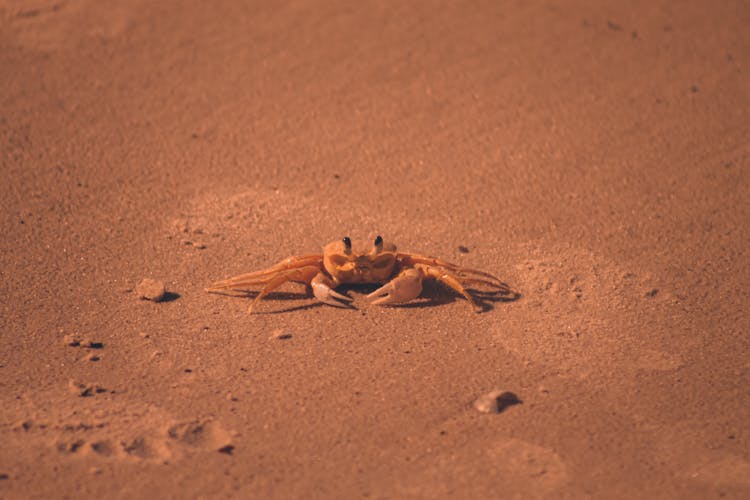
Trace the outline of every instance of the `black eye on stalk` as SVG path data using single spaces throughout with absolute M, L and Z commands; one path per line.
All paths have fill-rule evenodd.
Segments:
M 346 251 L 349 252 L 351 251 L 352 244 L 351 239 L 347 236 L 348 237 L 344 237 L 342 240 L 345 246 Z
M 383 242 L 382 236 L 378 235 L 375 240 L 374 243 L 375 246 L 378 247 L 382 246 Z

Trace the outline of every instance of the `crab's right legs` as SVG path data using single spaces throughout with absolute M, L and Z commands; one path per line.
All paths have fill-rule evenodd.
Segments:
M 341 307 L 352 307 L 350 303 L 353 299 L 334 290 L 336 284 L 322 272 L 319 272 L 310 282 L 311 288 L 316 299 L 321 302 L 332 306 Z
M 291 281 L 307 283 L 311 286 L 314 295 L 317 300 L 326 304 L 338 307 L 352 307 L 347 302 L 352 301 L 352 298 L 334 291 L 335 283 L 322 272 L 318 266 L 306 266 L 295 269 L 279 272 L 274 278 L 267 282 L 261 291 L 254 299 L 247 310 L 252 313 L 254 307 L 262 298 L 285 283 Z
M 303 267 L 281 271 L 264 283 L 264 286 L 248 307 L 248 311 L 251 315 L 254 308 L 260 301 L 265 296 L 285 283 L 292 281 L 310 283 L 314 277 L 320 270 L 318 266 L 307 266 Z
M 284 275 L 288 275 L 290 271 L 310 266 L 316 266 L 319 268 L 322 263 L 322 255 L 318 254 L 309 254 L 311 255 L 296 256 L 290 257 L 269 268 L 263 270 L 247 273 L 212 283 L 206 290 L 207 292 L 223 293 L 245 292 L 258 285 L 266 284 L 273 280 L 278 276 Z

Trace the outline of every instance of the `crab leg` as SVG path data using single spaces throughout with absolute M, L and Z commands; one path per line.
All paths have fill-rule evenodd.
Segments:
M 503 289 L 507 289 L 508 285 L 504 283 L 497 277 L 489 273 L 479 270 L 470 268 L 466 268 L 441 259 L 426 256 L 418 254 L 404 253 L 399 253 L 398 258 L 407 264 L 421 264 L 434 267 L 442 267 L 455 273 L 457 278 L 463 281 L 482 284 Z
M 442 270 L 438 268 L 429 266 L 422 267 L 427 277 L 430 277 L 446 285 L 462 295 L 469 303 L 476 312 L 481 312 L 482 308 L 475 302 L 473 298 L 463 286 L 457 277 L 448 272 Z
M 319 269 L 322 261 L 322 254 L 312 254 L 302 256 L 290 257 L 267 269 L 244 274 L 213 283 L 205 290 L 209 292 L 238 292 L 247 291 L 249 287 L 265 284 L 272 280 L 276 274 L 297 268 L 314 265 Z
M 251 303 L 247 312 L 252 313 L 253 309 L 260 300 L 269 293 L 278 288 L 285 283 L 291 281 L 296 281 L 310 283 L 313 279 L 320 271 L 319 267 L 313 265 L 282 271 L 268 281 Z
M 468 278 L 459 274 L 456 275 L 456 276 L 463 286 L 472 285 L 483 285 L 494 289 L 496 289 L 488 293 L 510 293 L 513 291 L 508 284 L 502 283 L 498 283 L 492 282 L 488 280 L 477 278 Z
M 376 305 L 383 305 L 403 303 L 415 299 L 422 292 L 422 282 L 424 278 L 432 278 L 446 285 L 460 294 L 466 299 L 475 311 L 480 312 L 481 308 L 463 286 L 457 277 L 448 272 L 434 266 L 418 265 L 413 268 L 408 268 L 401 272 L 398 276 L 382 287 L 368 295 L 368 299 L 376 299 L 371 302 Z

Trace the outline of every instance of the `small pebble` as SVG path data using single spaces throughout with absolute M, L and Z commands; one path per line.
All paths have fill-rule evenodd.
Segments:
M 63 337 L 63 340 L 64 344 L 73 347 L 77 347 L 81 345 L 82 341 L 81 337 L 77 334 L 68 334 Z
M 144 332 L 139 332 L 138 335 L 143 338 L 145 339 L 150 338 L 150 335 L 148 333 Z
M 105 392 L 105 389 L 95 384 L 86 384 L 75 381 L 71 379 L 68 383 L 68 388 L 70 393 L 76 395 L 80 397 L 89 397 L 99 393 Z
M 149 278 L 145 278 L 136 286 L 136 292 L 139 298 L 152 301 L 157 302 L 163 299 L 166 292 L 164 283 L 160 281 Z
M 88 469 L 88 473 L 92 475 L 96 475 L 102 473 L 102 469 L 98 467 L 91 467 Z
M 85 441 L 81 439 L 77 439 L 70 441 L 63 441 L 57 442 L 55 446 L 59 452 L 66 454 L 76 453 L 85 443 Z
M 33 421 L 29 419 L 25 420 L 23 420 L 16 422 L 13 426 L 13 430 L 16 431 L 29 431 L 33 425 Z
M 73 347 L 82 347 L 92 349 L 102 349 L 105 345 L 101 342 L 83 339 L 83 337 L 78 334 L 68 334 L 63 337 L 64 344 Z
M 69 392 L 72 394 L 82 396 L 83 394 L 83 390 L 85 389 L 85 385 L 74 381 L 75 380 L 69 380 L 68 385 Z
M 474 401 L 473 405 L 475 409 L 483 413 L 500 413 L 510 406 L 522 403 L 522 402 L 514 393 L 500 390 L 496 390 L 481 396 Z
M 95 362 L 100 360 L 101 359 L 100 356 L 94 353 L 89 353 L 86 357 L 87 360 L 90 361 Z
M 233 451 L 235 447 L 232 445 L 226 445 L 222 447 L 217 450 L 221 453 L 232 455 Z
M 271 336 L 270 337 L 271 339 L 275 339 L 284 340 L 292 338 L 292 334 L 288 333 L 287 333 L 282 329 L 276 329 L 271 332 Z
M 173 229 L 178 232 L 182 232 L 187 233 L 189 230 L 189 225 L 187 220 L 185 219 L 175 219 L 172 224 Z
M 202 250 L 206 248 L 206 246 L 204 243 L 200 242 L 194 242 L 193 245 L 193 247 L 197 249 Z
M 234 396 L 231 392 L 228 392 L 225 396 L 226 400 L 231 401 L 238 401 L 238 398 Z

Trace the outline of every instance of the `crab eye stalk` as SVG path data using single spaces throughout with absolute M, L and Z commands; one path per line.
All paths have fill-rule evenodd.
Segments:
M 383 240 L 381 236 L 379 234 L 374 241 L 374 246 L 379 247 L 381 247 L 383 243 Z
M 345 249 L 347 253 L 350 253 L 351 252 L 352 244 L 351 239 L 347 236 L 342 239 L 342 240 L 345 246 Z

